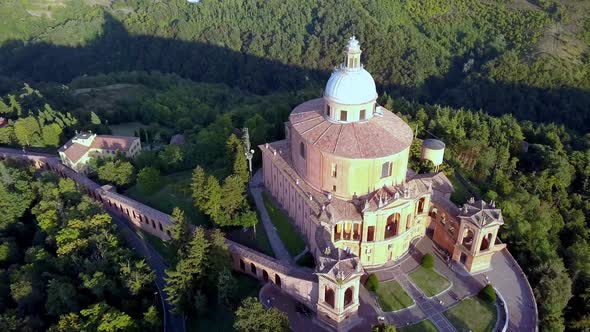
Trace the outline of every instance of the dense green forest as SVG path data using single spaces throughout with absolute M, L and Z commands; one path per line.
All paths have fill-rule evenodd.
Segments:
M 588 131 L 590 99 L 586 92 L 590 85 L 590 58 L 587 53 L 590 4 L 586 0 L 542 1 L 508 0 L 403 0 L 327 1 L 298 0 L 282 1 L 204 1 L 195 5 L 182 0 L 156 2 L 145 0 L 120 0 L 104 2 L 78 1 L 8 0 L 0 4 L 0 43 L 0 75 L 7 77 L 0 81 L 0 93 L 13 89 L 11 79 L 67 82 L 81 75 L 134 70 L 155 70 L 173 72 L 196 81 L 217 82 L 259 93 L 298 89 L 325 80 L 331 68 L 340 62 L 343 40 L 355 33 L 363 45 L 366 66 L 383 89 L 393 95 L 457 107 L 465 106 L 497 115 L 510 112 L 520 119 L 564 123 L 573 129 Z
M 109 215 L 92 199 L 80 193 L 72 180 L 57 178 L 45 172 L 34 178 L 34 171 L 25 166 L 0 162 L 0 260 L 0 331 L 23 331 L 157 331 L 161 329 L 160 312 L 156 309 L 157 299 L 154 295 L 154 277 L 145 261 L 138 259 L 119 237 Z
M 124 188 L 137 181 L 142 190 L 159 187 L 150 174 L 168 174 L 200 167 L 213 192 L 243 193 L 243 184 L 236 178 L 235 157 L 239 148 L 231 134 L 240 135 L 242 127 L 249 127 L 253 146 L 283 137 L 283 124 L 293 106 L 320 94 L 332 67 L 340 63 L 343 44 L 354 33 L 361 42 L 364 64 L 377 81 L 381 104 L 406 118 L 421 139 L 435 134 L 448 144 L 446 172 L 459 171 L 471 181 L 484 198 L 497 200 L 507 221 L 500 235 L 526 272 L 537 296 L 542 331 L 588 331 L 590 324 L 590 0 L 355 0 L 351 1 L 273 0 L 205 0 L 195 5 L 182 0 L 156 2 L 145 0 L 84 1 L 7 0 L 0 4 L 0 117 L 8 118 L 8 125 L 0 129 L 0 143 L 19 147 L 53 149 L 80 129 L 111 133 L 115 125 L 138 123 L 133 132 L 149 149 L 137 159 L 104 161 L 96 165 L 97 180 L 119 181 Z M 228 216 L 216 213 L 220 204 L 194 197 L 213 223 L 222 225 Z M 204 303 L 220 296 L 212 287 L 209 294 L 200 294 L 205 277 L 195 273 L 190 292 Z M 4 316 L 22 320 L 29 316 L 11 299 Z M 184 134 L 186 145 L 167 145 L 172 134 Z M 38 318 L 47 326 L 55 323 L 58 316 Z M 413 159 L 412 166 L 425 172 L 430 167 Z M 234 195 L 238 213 L 245 211 L 245 203 Z M 200 311 L 198 303 L 190 303 L 185 310 L 192 313 Z M 126 308 L 106 302 L 124 313 Z

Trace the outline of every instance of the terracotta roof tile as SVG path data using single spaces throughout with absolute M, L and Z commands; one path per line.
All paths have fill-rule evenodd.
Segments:
M 324 107 L 324 101 L 321 97 L 305 102 L 294 109 L 290 117 L 291 127 L 297 132 L 309 143 L 323 151 L 347 158 L 363 159 L 384 157 L 398 153 L 409 147 L 413 138 L 412 130 L 403 120 L 391 112 L 383 109 L 383 115 L 376 115 L 367 121 L 346 123 L 333 122 L 324 117 L 323 113 Z
M 69 159 L 74 163 L 78 161 L 88 152 L 89 148 L 81 144 L 75 143 L 71 143 L 71 140 L 67 143 L 61 148 L 60 149 L 66 156 Z
M 78 162 L 90 149 L 96 149 L 119 150 L 125 151 L 129 150 L 132 144 L 136 140 L 140 139 L 136 137 L 106 135 L 99 135 L 101 136 L 96 136 L 89 147 L 81 144 L 72 142 L 72 140 L 69 141 L 58 150 L 64 153 L 68 159 L 69 159 L 74 163 Z
M 125 151 L 130 149 L 131 145 L 134 141 L 139 140 L 139 138 L 135 137 L 122 136 L 104 135 L 100 135 L 95 138 L 90 146 L 92 148 L 98 149 L 117 150 L 121 150 Z

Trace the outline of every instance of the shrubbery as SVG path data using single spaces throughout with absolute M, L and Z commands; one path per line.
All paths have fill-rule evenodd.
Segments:
M 377 325 L 372 326 L 372 332 L 396 332 L 396 329 L 394 325 L 382 323 Z
M 487 284 L 486 286 L 482 288 L 478 295 L 481 299 L 489 303 L 495 303 L 496 301 L 496 294 L 494 289 L 492 285 L 491 284 Z
M 299 260 L 297 260 L 297 265 L 306 267 L 313 268 L 315 267 L 315 260 L 312 254 L 311 253 L 307 253 L 299 258 Z
M 379 282 L 377 276 L 374 274 L 370 274 L 365 285 L 368 290 L 374 292 L 375 292 L 378 290 L 379 286 Z
M 421 262 L 422 267 L 430 269 L 434 267 L 434 257 L 429 253 L 425 255 L 424 255 Z

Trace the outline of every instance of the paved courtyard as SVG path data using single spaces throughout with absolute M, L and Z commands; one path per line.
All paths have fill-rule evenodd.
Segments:
M 372 269 L 368 271 L 376 274 L 381 281 L 390 280 L 397 280 L 404 289 L 414 300 L 417 305 L 395 312 L 382 312 L 372 294 L 363 287 L 360 289 L 358 321 L 350 330 L 356 332 L 369 331 L 372 325 L 376 324 L 379 316 L 385 317 L 386 321 L 398 327 L 411 325 L 426 319 L 431 320 L 440 331 L 456 331 L 443 313 L 463 299 L 477 294 L 489 280 L 503 297 L 508 310 L 509 325 L 506 331 L 536 331 L 536 311 L 534 307 L 534 300 L 526 279 L 507 251 L 498 252 L 493 259 L 493 269 L 471 276 L 457 264 L 448 265 L 445 254 L 435 247 L 429 237 L 425 236 L 416 243 L 412 252 L 400 260 L 377 269 Z M 296 301 L 274 286 L 268 285 L 261 290 L 260 297 L 265 305 L 277 307 L 288 315 L 294 331 L 321 331 L 326 329 L 295 310 Z M 429 298 L 409 279 L 408 274 L 418 268 L 422 255 L 429 252 L 435 257 L 435 269 L 452 283 L 451 287 L 439 294 Z M 502 306 L 499 306 L 497 327 L 500 331 L 506 320 Z M 272 297 L 271 303 L 266 301 Z
M 493 269 L 470 276 L 459 263 L 447 263 L 446 254 L 435 246 L 429 237 L 425 236 L 416 243 L 411 252 L 399 261 L 368 271 L 377 275 L 380 281 L 396 279 L 418 305 L 395 312 L 383 312 L 378 306 L 370 293 L 365 290 L 361 295 L 363 300 L 361 305 L 370 305 L 378 315 L 385 317 L 388 322 L 399 327 L 413 324 L 425 319 L 430 319 L 440 331 L 456 331 L 442 313 L 463 299 L 476 294 L 490 281 L 501 295 L 507 308 L 509 321 L 508 331 L 535 331 L 537 317 L 534 299 L 526 278 L 514 260 L 506 250 L 495 254 L 492 263 Z M 435 258 L 435 270 L 446 277 L 453 284 L 450 288 L 428 299 L 415 285 L 409 278 L 408 274 L 418 268 L 422 257 L 426 253 L 432 253 Z M 504 312 L 504 307 L 500 304 L 497 327 L 502 328 L 507 318 Z

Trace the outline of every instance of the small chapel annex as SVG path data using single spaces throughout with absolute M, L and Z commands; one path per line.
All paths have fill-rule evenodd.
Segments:
M 345 47 L 343 63 L 335 68 L 327 83 L 322 97 L 307 101 L 295 107 L 285 125 L 286 139 L 259 146 L 263 157 L 263 176 L 266 189 L 287 213 L 305 239 L 316 260 L 316 274 L 318 278 L 317 303 L 318 317 L 336 328 L 356 314 L 358 306 L 358 290 L 364 267 L 378 267 L 398 260 L 407 254 L 413 242 L 431 232 L 433 241 L 447 252 L 452 259 L 462 264 L 471 273 L 489 268 L 492 255 L 505 247 L 496 240 L 499 227 L 503 224 L 501 211 L 491 202 L 470 200 L 460 207 L 450 201 L 453 186 L 443 173 L 417 174 L 408 168 L 409 153 L 414 136 L 412 129 L 400 117 L 376 103 L 378 96 L 374 80 L 361 63 L 361 50 L 359 42 L 353 36 Z M 440 163 L 445 146 L 441 141 L 425 140 L 423 147 L 423 158 Z

